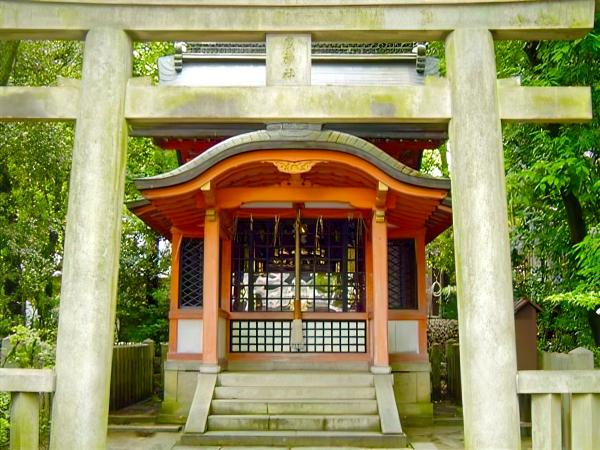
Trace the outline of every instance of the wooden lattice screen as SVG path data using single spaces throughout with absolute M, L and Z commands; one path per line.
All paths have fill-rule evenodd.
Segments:
M 413 239 L 395 239 L 388 241 L 388 305 L 389 309 L 417 309 L 416 262 L 415 244 Z
M 179 297 L 179 308 L 194 307 L 202 307 L 203 303 L 203 272 L 204 250 L 204 244 L 203 239 L 191 238 L 184 238 L 181 245 L 180 268 Z

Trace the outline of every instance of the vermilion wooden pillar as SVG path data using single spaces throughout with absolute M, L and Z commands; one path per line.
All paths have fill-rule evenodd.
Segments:
M 220 224 L 219 215 L 216 210 L 207 210 L 205 218 L 204 241 L 204 268 L 203 281 L 204 285 L 203 294 L 203 363 L 201 369 L 202 372 L 214 373 L 220 371 L 218 360 L 218 322 L 220 289 L 219 282 L 220 260 L 219 250 L 220 234 Z
M 182 239 L 182 235 L 180 231 L 176 229 L 172 229 L 172 234 L 171 273 L 170 300 L 169 325 L 169 337 L 168 350 L 169 354 L 173 354 L 177 353 L 177 319 L 172 315 L 177 311 L 179 303 L 179 281 L 180 255 Z
M 388 346 L 388 283 L 387 252 L 387 226 L 385 218 L 385 211 L 381 210 L 376 210 L 372 219 L 372 257 L 373 279 L 373 333 L 374 345 L 373 364 L 370 370 L 374 373 L 390 373 Z

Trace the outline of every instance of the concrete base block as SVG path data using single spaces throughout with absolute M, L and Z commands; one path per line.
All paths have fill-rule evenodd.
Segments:
M 373 374 L 377 375 L 381 375 L 390 374 L 392 370 L 390 366 L 371 366 L 370 370 Z
M 175 365 L 174 368 L 165 368 L 164 376 L 165 381 L 164 392 L 164 398 L 158 420 L 162 423 L 168 423 L 185 424 L 192 402 L 198 381 L 198 370 L 193 370 L 189 371 L 183 370 L 178 370 Z
M 426 363 L 396 363 L 392 364 L 394 381 L 394 394 L 401 420 L 404 425 L 428 425 L 433 423 L 433 405 L 431 402 L 431 382 L 430 378 L 431 366 L 428 362 Z
M 396 401 L 398 404 L 403 403 L 417 403 L 417 374 L 413 372 L 407 373 L 393 373 L 394 381 L 394 392 Z
M 216 374 L 222 371 L 220 365 L 216 364 L 202 364 L 199 369 L 200 373 L 212 374 Z
M 409 421 L 418 420 L 422 420 L 426 423 L 433 422 L 433 404 L 429 402 L 430 403 L 400 403 L 397 405 L 400 416 L 402 423 L 405 423 L 408 419 Z
M 171 400 L 176 401 L 177 397 L 177 392 L 178 370 L 166 370 L 165 368 L 164 375 L 164 400 Z
M 186 423 L 187 417 L 189 413 L 190 405 L 183 405 L 179 404 L 176 400 L 169 400 L 165 399 L 161 405 L 161 409 L 159 415 L 157 419 L 158 423 L 173 424 L 179 424 L 183 425 Z

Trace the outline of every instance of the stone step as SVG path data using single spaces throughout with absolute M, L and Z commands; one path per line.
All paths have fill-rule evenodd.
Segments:
M 292 359 L 284 362 L 272 359 L 260 361 L 243 361 L 229 360 L 227 366 L 229 371 L 233 372 L 242 371 L 259 371 L 278 372 L 283 370 L 288 371 L 314 371 L 319 372 L 324 371 L 349 372 L 369 372 L 370 363 L 363 361 L 338 361 L 334 362 L 318 361 L 308 361 L 301 359 Z
M 125 432 L 148 433 L 166 432 L 175 433 L 181 431 L 183 425 L 171 424 L 153 424 L 140 423 L 136 424 L 109 424 L 107 428 L 111 432 Z
M 260 400 L 271 400 L 275 399 L 282 400 L 359 400 L 365 399 L 372 400 L 376 399 L 374 387 L 325 387 L 321 386 L 315 387 L 276 387 L 216 386 L 214 393 L 213 399 L 237 399 Z
M 346 415 L 342 416 L 326 415 L 210 415 L 208 419 L 208 430 L 215 431 L 253 430 L 264 431 L 270 430 L 277 431 L 290 431 L 294 430 L 301 431 L 380 431 L 380 425 L 378 415 Z
M 123 424 L 151 424 L 156 422 L 157 415 L 140 414 L 110 414 L 108 420 L 110 424 L 122 425 Z
M 407 447 L 408 442 L 405 434 L 389 434 L 385 435 L 377 432 L 357 432 L 345 431 L 341 432 L 281 431 L 209 431 L 205 433 L 183 433 L 180 441 L 175 448 L 183 450 L 187 446 L 215 446 L 219 448 L 231 446 L 240 447 L 281 447 L 285 448 L 300 447 L 316 447 L 333 449 L 342 447 L 359 448 L 388 448 L 401 449 Z
M 243 414 L 314 414 L 328 415 L 336 414 L 340 415 L 357 414 L 377 414 L 377 404 L 376 400 L 364 400 L 360 401 L 352 400 L 331 400 L 327 401 L 317 400 L 303 400 L 299 401 L 277 400 L 263 401 L 231 399 L 214 399 L 211 404 L 211 414 L 230 414 L 234 415 Z
M 225 372 L 218 375 L 218 386 L 278 386 L 282 387 L 287 386 L 301 387 L 328 386 L 373 386 L 373 375 L 369 373 L 359 372 L 317 372 L 313 371 L 267 372 Z
M 368 450 L 373 447 L 337 446 L 329 446 L 325 447 L 319 446 L 312 446 L 308 447 L 304 446 L 292 447 L 283 447 L 279 446 L 275 447 L 271 446 L 240 446 L 236 445 L 230 446 L 213 445 L 201 446 L 193 445 L 195 446 L 183 445 L 176 445 L 170 450 L 333 450 L 331 449 L 340 450 Z M 412 450 L 412 447 L 404 447 L 402 448 L 394 447 L 392 448 L 380 448 L 380 450 Z M 430 447 L 422 447 L 426 449 Z

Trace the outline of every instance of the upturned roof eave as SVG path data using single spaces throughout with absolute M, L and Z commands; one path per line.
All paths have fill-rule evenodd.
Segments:
M 323 150 L 333 150 L 356 156 L 372 164 L 397 181 L 415 186 L 434 189 L 450 190 L 450 180 L 446 178 L 438 178 L 425 175 L 403 164 L 372 144 L 357 137 L 335 131 L 310 130 L 305 133 L 294 134 L 280 128 L 280 130 L 261 130 L 233 137 L 219 143 L 187 163 L 169 172 L 160 175 L 134 180 L 136 187 L 141 191 L 170 187 L 185 183 L 196 178 L 212 167 L 228 158 L 247 152 L 269 149 L 297 149 L 318 151 Z

